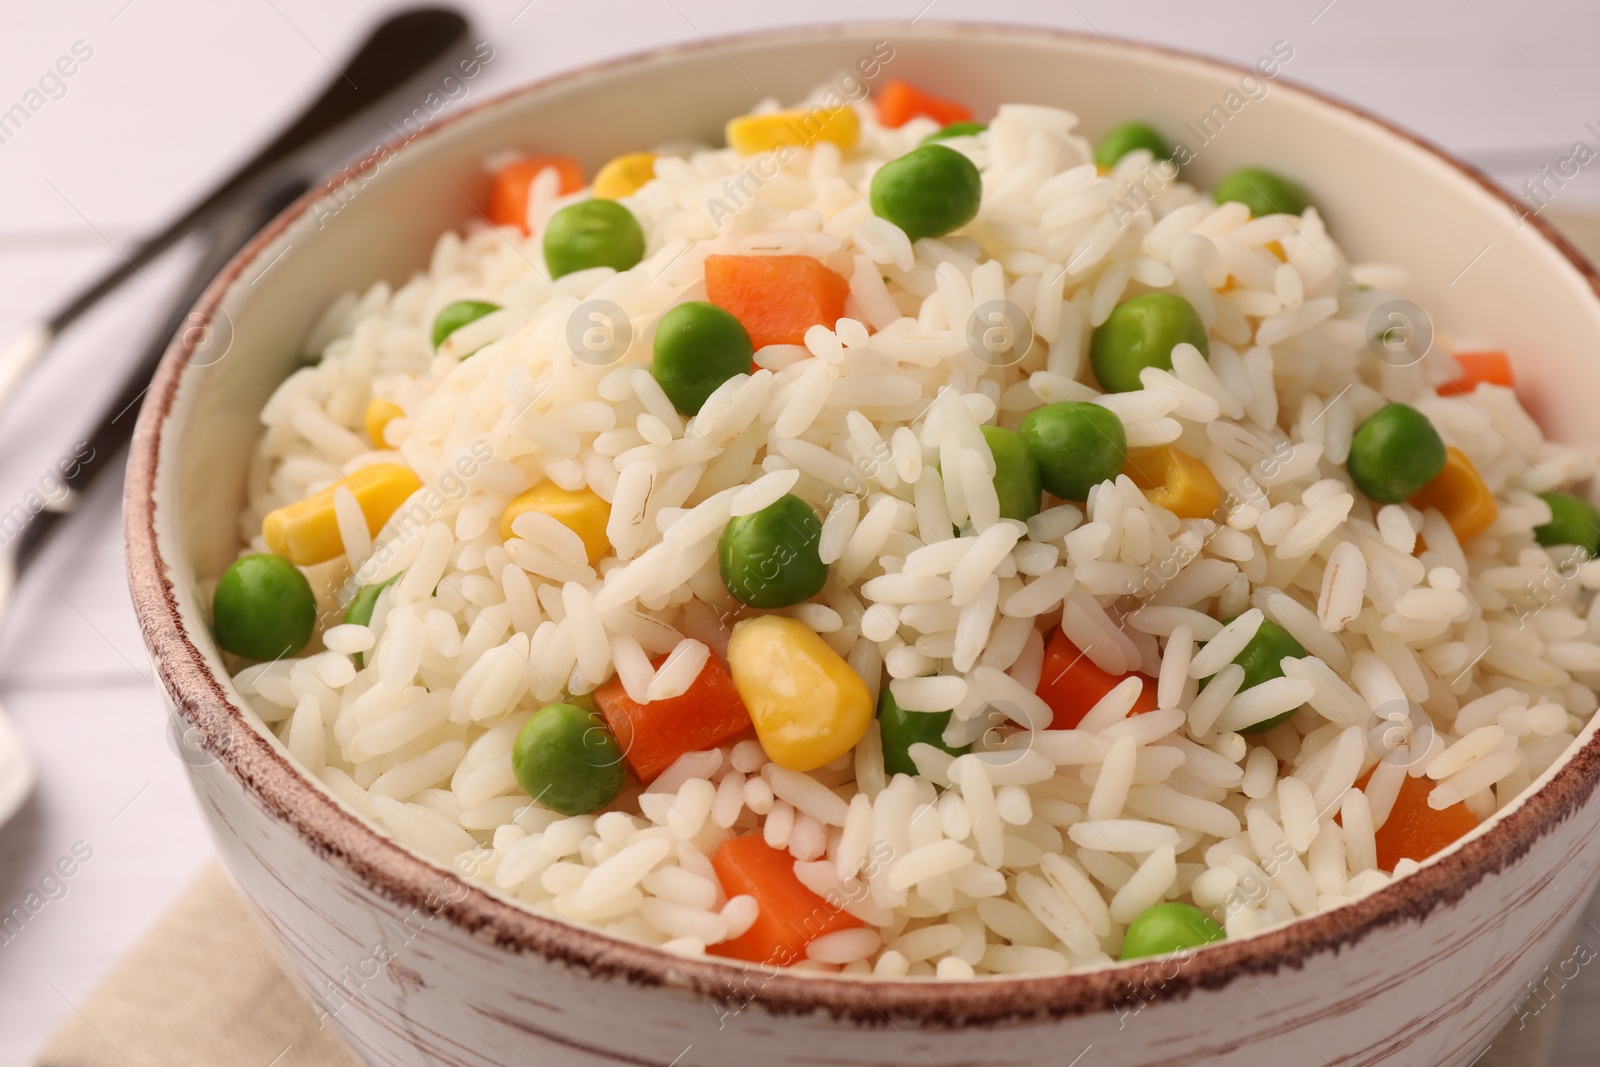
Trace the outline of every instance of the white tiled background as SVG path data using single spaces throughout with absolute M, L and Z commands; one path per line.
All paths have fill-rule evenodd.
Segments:
M 593 60 L 662 44 L 785 23 L 838 19 L 983 19 L 1047 24 L 1147 40 L 1249 62 L 1281 38 L 1296 50 L 1286 76 L 1368 107 L 1477 163 L 1512 189 L 1581 140 L 1600 146 L 1600 73 L 1600 7 L 1591 0 L 1406 0 L 1264 0 L 1227 4 L 1166 0 L 819 0 L 793 5 L 723 0 L 473 0 L 474 40 L 489 39 L 497 55 L 471 87 L 475 97 Z M 0 39 L 0 112 L 17 103 L 74 44 L 93 54 L 0 150 L 0 343 L 214 182 L 325 83 L 364 28 L 391 6 L 386 0 L 97 0 L 25 4 L 7 0 Z M 40 789 L 0 837 L 0 915 L 15 908 L 77 841 L 93 855 L 16 938 L 0 942 L 0 1064 L 23 1064 L 208 858 L 211 848 L 163 733 L 164 719 L 131 612 L 122 571 L 117 484 L 96 490 L 25 583 L 0 630 L 0 701 L 20 725 L 42 767 Z M 17 500 L 88 427 L 160 314 L 180 264 L 168 263 L 134 278 L 120 298 L 73 334 L 0 421 L 0 512 Z M 1592 1063 L 1600 1028 L 1600 979 L 1586 972 L 1562 993 L 1562 1067 Z M 1558 191 L 1555 209 L 1600 211 L 1600 162 Z M 1600 941 L 1600 910 L 1581 936 Z

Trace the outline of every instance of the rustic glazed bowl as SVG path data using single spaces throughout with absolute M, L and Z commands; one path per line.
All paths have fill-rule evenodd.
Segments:
M 336 802 L 251 719 L 220 662 L 196 588 L 235 556 L 246 466 L 264 398 L 296 366 L 307 329 L 336 294 L 423 268 L 436 234 L 471 219 L 486 187 L 481 158 L 507 146 L 572 152 L 589 170 L 622 151 L 681 137 L 717 142 L 723 120 L 768 94 L 787 100 L 877 54 L 882 72 L 939 88 L 987 114 L 1003 100 L 1060 104 L 1079 112 L 1090 137 L 1133 115 L 1175 132 L 1194 150 L 1185 174 L 1204 186 L 1239 164 L 1264 163 L 1306 182 L 1353 258 L 1391 260 L 1412 269 L 1415 296 L 1460 336 L 1494 341 L 1516 355 L 1523 398 L 1553 438 L 1600 444 L 1592 397 L 1600 394 L 1600 306 L 1591 269 L 1563 241 L 1462 165 L 1373 118 L 1285 83 L 1295 60 L 1263 49 L 1274 76 L 1149 47 L 1032 28 L 894 24 L 781 31 L 658 52 L 562 76 L 468 110 L 351 168 L 286 211 L 225 270 L 197 311 L 211 331 L 190 330 L 171 347 L 139 421 L 126 490 L 127 547 L 135 607 L 221 857 L 313 999 L 360 1054 L 376 1064 L 868 1065 L 1097 1065 L 1470 1064 L 1504 1024 L 1600 878 L 1600 749 L 1591 723 L 1572 752 L 1505 811 L 1415 873 L 1356 903 L 1178 960 L 1054 977 L 941 982 L 773 974 L 676 957 L 535 914 L 403 850 Z

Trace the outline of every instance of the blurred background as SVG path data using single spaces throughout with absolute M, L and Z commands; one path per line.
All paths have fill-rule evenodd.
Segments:
M 1403 5 L 1372 0 L 1261 0 L 1223 5 L 1166 0 L 849 0 L 811 0 L 806 5 L 700 0 L 475 0 L 458 5 L 473 23 L 459 53 L 487 41 L 493 58 L 453 93 L 452 108 L 576 66 L 657 46 L 791 23 L 843 20 L 982 20 L 1038 24 L 1159 43 L 1249 64 L 1281 40 L 1294 48 L 1283 77 L 1360 105 L 1467 159 L 1558 225 L 1600 231 L 1600 125 L 1600 5 L 1576 0 L 1528 5 L 1509 0 L 1428 0 Z M 397 6 L 381 0 L 233 0 L 78 0 L 69 4 L 8 4 L 0 53 L 0 345 L 135 246 L 248 157 L 330 80 L 370 26 Z M 41 779 L 31 799 L 0 833 L 0 918 L 36 892 L 45 903 L 20 930 L 0 929 L 0 1063 L 23 1064 L 206 863 L 212 850 L 174 749 L 129 603 L 122 563 L 119 479 L 112 475 L 85 497 L 20 587 L 0 630 L 0 699 L 33 751 Z M 148 268 L 69 334 L 0 417 L 0 512 L 18 502 L 77 447 L 168 307 L 193 249 L 184 247 Z M 1600 1029 L 1600 977 L 1585 971 L 1558 993 L 1562 1021 L 1558 1065 L 1590 1064 Z M 397 131 L 393 124 L 439 87 L 437 74 L 378 114 L 322 161 L 326 166 Z M 1573 938 L 1600 947 L 1600 911 Z M 70 878 L 51 877 L 58 859 L 77 859 Z

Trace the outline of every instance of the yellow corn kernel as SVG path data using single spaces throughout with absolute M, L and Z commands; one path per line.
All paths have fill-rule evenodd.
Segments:
M 759 740 L 767 755 L 782 768 L 803 772 L 819 768 L 851 750 L 866 733 L 874 713 L 868 687 L 843 658 L 800 620 L 769 614 L 736 623 L 729 641 L 727 655 L 731 679 L 748 711 Z
M 370 534 L 376 535 L 395 511 L 423 485 L 420 479 L 409 467 L 395 463 L 379 463 L 360 469 L 339 482 L 295 503 L 277 509 L 264 517 L 262 531 L 270 550 L 299 566 L 308 566 L 336 558 L 345 552 L 335 513 L 334 492 L 340 484 L 350 489 L 363 513 Z
M 384 433 L 387 426 L 392 420 L 403 415 L 403 411 L 398 405 L 378 397 L 373 397 L 367 406 L 364 417 L 365 430 L 373 444 L 379 448 L 387 447 Z
M 1281 262 L 1286 262 L 1287 258 L 1286 252 L 1280 242 L 1275 240 L 1267 243 L 1264 247 Z
M 1408 500 L 1418 510 L 1435 509 L 1448 521 L 1459 543 L 1463 544 L 1487 530 L 1498 517 L 1498 508 L 1492 494 L 1468 457 L 1458 449 L 1447 446 L 1447 462 L 1439 474 Z
M 633 194 L 654 177 L 654 164 L 657 157 L 653 152 L 644 151 L 625 154 L 609 161 L 597 173 L 592 184 L 592 194 L 595 198 L 616 200 Z
M 568 491 L 547 480 L 515 497 L 506 507 L 499 522 L 502 541 L 514 538 L 513 523 L 518 516 L 530 511 L 537 511 L 552 517 L 578 535 L 585 547 L 590 565 L 594 564 L 611 552 L 611 546 L 606 534 L 611 506 L 589 488 Z
M 727 143 L 741 155 L 749 155 L 776 149 L 781 146 L 806 147 L 817 141 L 829 141 L 843 148 L 851 148 L 859 139 L 859 122 L 852 108 L 847 105 L 836 110 L 821 108 L 802 108 L 736 117 L 727 123 L 725 132 Z
M 1125 471 L 1150 502 L 1166 509 L 1181 518 L 1213 518 L 1221 502 L 1220 486 L 1207 466 L 1199 459 L 1167 445 L 1133 450 L 1128 453 Z

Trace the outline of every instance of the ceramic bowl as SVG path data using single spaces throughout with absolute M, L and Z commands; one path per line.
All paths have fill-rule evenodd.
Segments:
M 1516 355 L 1523 399 L 1553 438 L 1598 444 L 1600 306 L 1591 269 L 1563 241 L 1465 166 L 1372 117 L 1292 85 L 1293 47 L 1276 45 L 1253 70 L 1135 44 L 1039 29 L 905 24 L 787 30 L 669 49 L 563 75 L 454 115 L 348 169 L 282 214 L 218 278 L 197 312 L 212 327 L 176 339 L 145 404 L 132 453 L 125 504 L 133 601 L 221 858 L 315 1004 L 372 1064 L 864 1065 L 919 1064 L 1201 1065 L 1372 1064 L 1466 1065 L 1481 1053 L 1557 946 L 1600 876 L 1595 726 L 1516 803 L 1418 871 L 1353 904 L 1175 960 L 1052 977 L 945 982 L 801 976 L 684 959 L 537 915 L 399 848 L 335 801 L 250 719 L 217 654 L 196 589 L 236 554 L 246 465 L 264 398 L 295 367 L 308 327 L 336 294 L 423 268 L 437 233 L 471 219 L 486 187 L 482 157 L 509 146 L 574 153 L 589 171 L 619 152 L 677 137 L 717 142 L 723 121 L 767 94 L 789 100 L 876 53 L 881 72 L 937 87 L 987 113 L 1004 100 L 1059 104 L 1079 113 L 1089 137 L 1132 115 L 1179 134 L 1193 153 L 1185 173 L 1203 187 L 1238 165 L 1263 162 L 1307 183 L 1352 258 L 1390 260 L 1411 269 L 1417 299 L 1458 335 L 1491 340 Z

